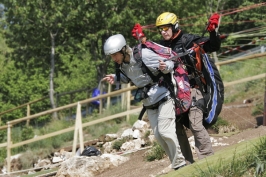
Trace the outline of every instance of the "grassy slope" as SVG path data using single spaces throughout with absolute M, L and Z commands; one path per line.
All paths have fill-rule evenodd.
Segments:
M 206 171 L 208 170 L 208 168 L 214 165 L 217 165 L 217 162 L 222 162 L 222 164 L 226 164 L 228 162 L 232 162 L 236 154 L 238 158 L 250 149 L 254 147 L 254 145 L 258 143 L 262 137 L 258 137 L 260 138 L 252 139 L 254 140 L 245 141 L 223 149 L 217 152 L 212 156 L 210 156 L 204 159 L 196 161 L 196 162 L 190 165 L 180 169 L 177 171 L 173 171 L 170 173 L 163 176 L 164 177 L 193 177 L 191 176 L 196 177 L 198 173 L 197 173 L 199 170 Z

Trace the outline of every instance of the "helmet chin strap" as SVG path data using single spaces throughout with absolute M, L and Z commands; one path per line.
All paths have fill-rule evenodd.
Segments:
M 123 56 L 122 62 L 128 64 L 129 62 L 130 61 L 125 61 L 127 55 L 126 54 L 125 49 L 126 51 L 126 45 L 121 51 L 121 52 Z
M 176 33 L 174 33 L 170 40 L 172 40 L 176 38 L 178 35 L 179 37 L 179 35 L 181 32 L 180 28 Z

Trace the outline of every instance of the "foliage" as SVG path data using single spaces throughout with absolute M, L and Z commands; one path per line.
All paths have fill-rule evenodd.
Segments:
M 266 62 L 265 58 L 259 58 L 257 59 L 247 60 L 234 63 L 226 65 L 222 65 L 220 71 L 221 76 L 224 82 L 228 82 L 238 80 L 246 77 L 250 77 L 256 75 L 264 73 L 264 71 L 266 67 Z M 258 104 L 263 102 L 261 95 L 263 92 L 264 85 L 264 81 L 262 81 L 263 77 L 262 79 L 246 82 L 227 87 L 225 87 L 225 103 L 227 103 L 237 101 L 241 101 L 241 102 L 245 99 L 253 99 L 258 98 Z
M 21 136 L 22 140 L 21 138 L 22 141 L 33 138 L 34 136 L 34 130 L 32 126 L 26 126 L 22 128 Z
M 252 111 L 252 115 L 254 116 L 259 115 L 261 115 L 265 112 L 263 112 L 264 108 L 264 105 L 262 104 L 256 104 Z
M 112 147 L 113 149 L 120 150 L 121 147 L 123 143 L 124 143 L 128 140 L 124 138 L 122 139 L 120 139 L 113 142 Z
M 1 168 L 4 164 L 4 161 L 7 156 L 7 153 L 6 148 L 0 148 L 0 166 Z
M 0 141 L 1 139 L 0 143 L 7 142 L 7 130 L 5 129 L 1 130 L 0 131 Z
M 213 125 L 209 128 L 211 128 L 217 132 L 219 131 L 219 127 L 224 126 L 228 126 L 229 124 L 227 121 L 218 116 L 217 122 Z
M 265 170 L 266 160 L 265 162 L 266 156 L 266 150 L 265 152 L 266 144 L 266 139 L 265 137 L 260 139 L 261 140 L 250 149 L 248 149 L 240 154 L 236 152 L 234 154 L 230 161 L 223 161 L 221 158 L 217 163 L 213 164 L 209 164 L 208 168 L 209 169 L 205 170 L 198 168 L 197 175 L 199 177 L 208 176 L 212 177 L 221 176 L 229 177 L 234 176 L 265 176 Z
M 149 151 L 147 151 L 145 155 L 145 159 L 148 161 L 160 160 L 161 159 L 165 156 L 165 152 L 161 146 L 156 142 L 155 141 L 152 147 Z
M 51 156 L 50 151 L 47 150 L 49 149 L 45 149 L 41 148 L 39 151 L 33 150 L 28 150 L 19 157 L 20 162 L 22 166 L 22 169 L 28 169 L 32 168 L 34 164 L 38 162 L 38 160 L 43 159 L 44 159 Z
M 139 23 L 145 26 L 154 26 L 157 16 L 166 11 L 174 12 L 178 16 L 181 29 L 190 33 L 201 34 L 207 20 L 211 13 L 216 12 L 224 12 L 262 2 L 262 0 L 250 1 L 215 1 L 211 0 L 205 1 L 205 5 L 201 6 L 201 2 L 197 0 L 189 1 L 174 1 L 166 0 L 162 3 L 152 0 L 143 1 L 139 0 L 133 1 L 123 1 L 112 0 L 108 1 L 98 0 L 89 1 L 79 0 L 75 0 L 67 3 L 63 0 L 55 1 L 17 1 L 3 0 L 1 7 L 1 22 L 0 39 L 2 39 L 0 45 L 0 65 L 1 71 L 0 82 L 4 83 L 0 89 L 0 111 L 10 109 L 22 104 L 48 95 L 50 79 L 54 80 L 54 93 L 61 93 L 82 88 L 90 88 L 97 87 L 102 77 L 106 74 L 114 71 L 114 66 L 110 59 L 103 54 L 102 48 L 103 44 L 107 37 L 113 34 L 120 33 L 124 35 L 131 46 L 137 43 L 131 36 L 131 29 L 135 23 Z M 262 6 L 257 8 L 230 14 L 223 15 L 220 31 L 227 34 L 263 25 L 263 20 L 266 14 Z M 155 28 L 146 28 L 144 30 L 149 39 L 156 41 L 160 41 L 160 36 Z M 51 108 L 50 101 L 47 100 L 33 107 L 31 112 L 36 113 Z M 17 118 L 25 116 L 25 111 L 20 110 L 12 115 L 5 115 L 3 119 L 4 122 Z M 54 49 L 55 53 L 55 76 L 51 78 L 51 54 Z M 73 101 L 81 100 L 88 97 L 85 93 L 77 93 Z M 241 41 L 227 39 L 222 43 L 227 44 L 234 44 L 241 43 Z M 60 105 L 64 105 L 70 103 L 67 97 L 60 99 Z M 234 23 L 235 20 L 243 21 L 250 18 L 253 22 L 245 22 Z M 52 37 L 55 38 L 55 48 L 52 48 Z M 43 121 L 51 119 L 49 117 L 43 117 Z

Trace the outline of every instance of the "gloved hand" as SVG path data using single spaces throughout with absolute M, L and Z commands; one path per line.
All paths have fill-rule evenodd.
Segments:
M 145 37 L 145 35 L 142 30 L 141 26 L 138 22 L 137 25 L 136 23 L 131 32 L 133 37 L 138 40 L 142 38 L 143 37 Z
M 210 17 L 209 22 L 209 24 L 207 28 L 208 31 L 211 32 L 215 30 L 215 28 L 219 27 L 218 26 L 218 22 L 219 22 L 220 15 L 216 13 L 215 13 Z

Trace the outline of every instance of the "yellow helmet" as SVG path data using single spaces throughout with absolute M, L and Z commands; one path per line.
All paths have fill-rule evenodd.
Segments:
M 156 27 L 158 27 L 164 25 L 169 25 L 167 24 L 176 25 L 178 23 L 178 19 L 176 15 L 173 13 L 169 12 L 165 12 L 163 13 L 157 17 L 156 23 Z

